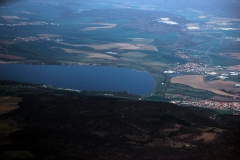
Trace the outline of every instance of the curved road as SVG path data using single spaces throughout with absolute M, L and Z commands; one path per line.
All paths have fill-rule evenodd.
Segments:
M 208 55 L 208 52 L 213 46 L 212 46 L 205 52 L 206 56 L 208 56 L 209 60 L 211 65 L 213 65 L 211 57 Z

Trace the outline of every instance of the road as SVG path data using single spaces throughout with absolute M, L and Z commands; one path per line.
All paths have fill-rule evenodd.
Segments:
M 167 85 L 165 88 L 164 92 L 163 92 L 162 96 L 165 97 L 165 94 L 169 86 L 171 77 L 166 76 L 165 81 L 165 82 Z
M 192 49 L 176 48 L 178 49 L 176 50 L 187 51 L 199 53 L 202 53 L 203 54 L 207 52 L 203 51 Z M 208 52 L 207 50 L 208 53 L 215 54 L 217 53 Z M 210 48 L 213 47 L 212 45 Z M 209 49 L 208 48 L 208 50 L 209 50 Z

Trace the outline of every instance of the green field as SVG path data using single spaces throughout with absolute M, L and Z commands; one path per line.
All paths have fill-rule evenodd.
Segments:
M 179 95 L 179 98 L 183 98 L 184 97 L 190 99 L 196 99 L 200 100 L 204 99 L 208 99 L 214 96 L 215 94 L 211 92 L 205 90 L 195 89 L 189 86 L 178 84 L 170 84 L 167 90 L 166 95 L 167 96 L 176 97 L 174 96 Z
M 214 109 L 217 113 L 222 114 L 232 114 L 232 111 L 228 110 L 222 110 Z
M 212 55 L 210 55 L 211 59 L 212 59 L 213 65 L 218 66 L 216 65 L 225 66 L 229 66 L 238 65 L 240 64 L 240 60 L 236 59 L 226 59 L 228 58 Z
M 207 91 L 199 90 L 184 86 L 173 84 L 168 85 L 164 80 L 163 71 L 173 69 L 178 63 L 183 64 L 190 62 L 197 63 L 201 65 L 208 64 L 215 66 L 230 66 L 240 64 L 240 60 L 221 57 L 219 53 L 238 52 L 240 48 L 239 42 L 230 39 L 240 37 L 240 31 L 236 31 L 216 29 L 216 28 L 223 27 L 218 24 L 211 24 L 209 28 L 204 28 L 210 21 L 214 21 L 214 17 L 210 16 L 205 16 L 204 12 L 199 12 L 189 8 L 184 11 L 176 11 L 168 12 L 156 10 L 143 10 L 141 4 L 137 5 L 132 5 L 127 9 L 107 4 L 103 4 L 85 3 L 79 2 L 68 7 L 60 2 L 46 4 L 41 2 L 32 3 L 20 2 L 20 6 L 11 6 L 1 9 L 1 15 L 11 16 L 9 17 L 0 17 L 0 46 L 0 53 L 5 55 L 0 56 L 0 61 L 9 62 L 49 64 L 83 64 L 121 67 L 134 69 L 140 71 L 146 71 L 151 74 L 155 81 L 155 86 L 149 98 L 154 100 L 160 99 L 164 96 L 178 98 L 182 96 L 186 98 L 193 98 L 208 99 L 216 94 Z M 50 35 L 50 41 L 18 42 L 12 40 L 17 37 L 40 37 L 39 34 L 46 35 Z M 179 49 L 190 49 L 204 52 L 198 53 L 193 51 L 184 53 L 191 57 L 181 57 L 178 53 Z M 164 17 L 172 21 L 177 22 L 176 25 L 171 25 L 157 21 Z M 13 24 L 18 24 L 24 22 L 31 23 L 44 22 L 44 25 L 18 25 L 10 26 Z M 200 26 L 200 30 L 192 30 L 187 27 L 192 23 Z M 12 96 L 16 94 L 11 91 L 1 92 L 1 94 L 7 96 Z M 28 11 L 30 7 L 33 14 L 24 14 L 24 10 Z M 25 59 L 17 59 L 11 58 L 11 55 L 20 57 Z M 229 80 L 240 82 L 237 78 L 230 79 Z M 55 40 L 59 38 L 63 40 L 60 43 Z M 183 74 L 196 74 L 190 71 Z M 211 52 L 206 55 L 206 51 Z M 106 52 L 113 52 L 114 54 Z

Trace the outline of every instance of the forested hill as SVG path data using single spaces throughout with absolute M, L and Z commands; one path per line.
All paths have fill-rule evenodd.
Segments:
M 240 117 L 229 115 L 221 115 L 212 110 L 192 107 L 181 107 L 173 104 L 162 102 L 153 102 L 106 97 L 92 96 L 75 92 L 61 91 L 48 88 L 43 89 L 31 87 L 27 87 L 23 84 L 22 86 L 17 88 L 12 85 L 5 85 L 9 92 L 5 92 L 1 87 L 1 94 L 0 103 L 1 108 L 8 105 L 7 98 L 19 98 L 19 108 L 7 113 L 1 115 L 1 133 L 0 158 L 26 158 L 47 159 L 153 159 L 234 159 L 238 158 L 240 154 L 239 139 Z M 15 88 L 15 96 L 13 91 Z

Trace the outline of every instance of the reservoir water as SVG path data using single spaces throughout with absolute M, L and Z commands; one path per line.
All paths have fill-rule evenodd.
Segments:
M 131 69 L 111 67 L 97 66 L 81 66 L 75 65 L 71 66 L 51 65 L 34 65 L 12 64 L 0 64 L 0 80 L 11 80 L 39 84 L 44 84 L 49 85 L 53 87 L 57 87 L 81 90 L 94 91 L 115 91 L 113 92 L 124 91 L 134 94 L 149 94 L 152 90 L 154 86 L 154 81 L 152 77 L 146 72 L 138 72 Z

